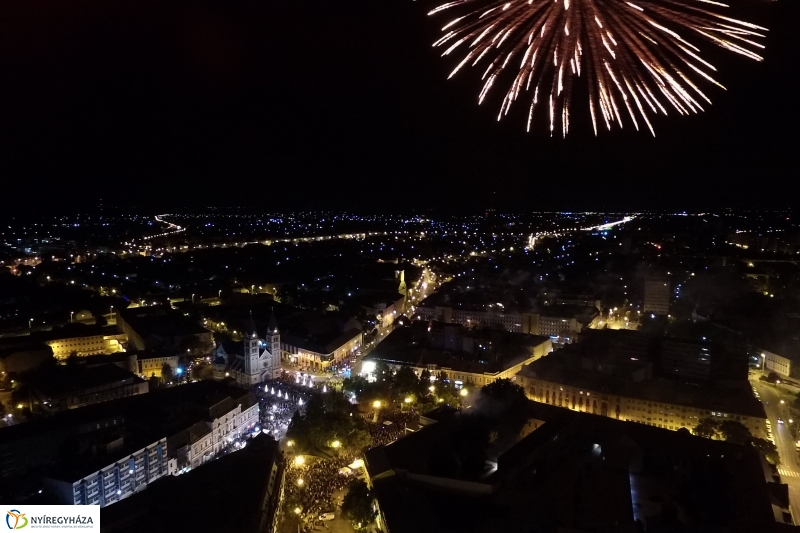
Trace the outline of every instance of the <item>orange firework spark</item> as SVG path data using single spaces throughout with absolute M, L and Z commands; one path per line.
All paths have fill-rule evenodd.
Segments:
M 626 111 L 638 131 L 640 118 L 655 135 L 648 114 L 666 113 L 670 105 L 682 114 L 702 112 L 700 100 L 711 102 L 689 75 L 700 77 L 723 88 L 708 72 L 717 70 L 699 55 L 700 49 L 677 32 L 684 31 L 726 49 L 756 60 L 763 60 L 751 49 L 764 47 L 753 39 L 764 37 L 765 28 L 718 14 L 705 6 L 728 7 L 724 4 L 710 0 L 515 0 L 492 3 L 453 20 L 441 30 L 446 33 L 433 46 L 446 46 L 445 56 L 464 46 L 469 51 L 450 76 L 467 64 L 476 65 L 483 60 L 490 62 L 483 75 L 484 83 L 479 99 L 481 103 L 500 74 L 507 69 L 518 69 L 501 105 L 498 121 L 522 93 L 533 90 L 528 116 L 528 131 L 535 107 L 542 99 L 549 108 L 551 135 L 559 122 L 564 136 L 568 133 L 572 89 L 575 78 L 585 72 L 588 79 L 589 106 L 595 135 L 599 116 L 609 130 L 614 121 L 622 127 L 622 116 Z M 455 0 L 430 11 L 431 15 L 448 9 L 475 4 L 482 0 Z

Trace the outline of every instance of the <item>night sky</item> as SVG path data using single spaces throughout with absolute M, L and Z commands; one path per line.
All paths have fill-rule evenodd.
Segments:
M 765 62 L 758 63 L 700 42 L 703 55 L 719 68 L 718 77 L 729 91 L 702 86 L 714 103 L 704 114 L 684 118 L 675 113 L 655 119 L 656 138 L 627 126 L 593 136 L 588 116 L 574 116 L 568 139 L 551 138 L 543 122 L 530 134 L 524 133 L 525 109 L 517 106 L 500 124 L 495 120 L 502 92 L 478 107 L 478 70 L 446 80 L 458 57 L 443 58 L 430 46 L 451 16 L 427 17 L 438 0 L 265 0 L 261 1 L 157 0 L 17 0 L 0 3 L 0 170 L 3 176 L 3 210 L 55 209 L 74 212 L 95 205 L 101 196 L 110 205 L 169 209 L 213 205 L 262 205 L 268 210 L 323 208 L 396 211 L 436 207 L 479 209 L 493 202 L 498 209 L 605 209 L 793 205 L 800 171 L 797 127 L 800 122 L 800 2 L 732 0 L 742 18 L 769 28 Z

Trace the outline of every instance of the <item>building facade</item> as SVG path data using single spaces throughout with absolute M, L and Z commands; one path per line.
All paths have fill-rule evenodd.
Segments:
M 669 315 L 670 291 L 670 283 L 668 279 L 657 278 L 659 279 L 649 279 L 645 281 L 644 301 L 644 305 L 643 309 L 645 313 L 651 313 L 657 315 Z
M 248 388 L 266 380 L 279 378 L 282 372 L 281 365 L 281 337 L 274 314 L 270 318 L 266 334 L 263 338 L 258 335 L 255 325 L 251 317 L 242 342 L 230 345 L 227 350 L 224 343 L 219 344 L 213 353 L 214 367 L 214 375 L 215 379 L 233 378 L 241 385 Z
M 783 376 L 790 376 L 791 366 L 791 360 L 785 357 L 780 356 L 767 350 L 763 350 L 760 355 L 763 359 L 763 366 L 765 371 L 770 372 L 775 372 Z
M 178 366 L 179 358 L 177 355 L 170 355 L 148 356 L 143 356 L 137 360 L 138 369 L 138 373 L 146 379 L 153 377 L 161 378 L 162 376 L 164 364 L 168 364 L 172 369 L 174 374 Z
M 533 362 L 546 355 L 552 351 L 552 340 L 548 338 L 533 346 L 529 346 L 527 355 L 523 358 L 516 358 L 510 361 L 499 370 L 492 372 L 476 372 L 473 365 L 466 365 L 462 368 L 447 367 L 431 364 L 426 365 L 408 364 L 382 359 L 389 367 L 395 370 L 405 366 L 411 368 L 419 377 L 423 370 L 428 370 L 432 376 L 439 376 L 443 379 L 447 379 L 460 384 L 477 386 L 481 387 L 490 384 L 499 379 L 513 379 L 524 366 Z M 368 371 L 380 357 L 376 355 L 375 359 L 366 359 L 362 365 L 362 372 Z
M 44 478 L 45 490 L 61 504 L 76 505 L 98 505 L 104 508 L 146 488 L 148 484 L 168 474 L 168 459 L 166 438 L 162 438 L 101 468 L 82 476 L 76 477 L 66 475 Z M 122 445 L 121 438 L 118 445 Z
M 627 395 L 592 389 L 539 377 L 527 367 L 523 367 L 516 376 L 516 382 L 524 388 L 527 397 L 534 401 L 569 409 L 672 430 L 685 428 L 691 431 L 701 419 L 708 417 L 741 422 L 754 436 L 761 437 L 766 436 L 766 422 L 765 415 L 756 413 L 748 409 L 746 414 L 737 409 L 732 405 L 720 401 L 715 409 L 713 405 L 713 399 L 701 404 L 681 394 L 648 395 L 648 397 Z M 651 393 L 657 388 L 654 384 L 649 388 Z
M 230 397 L 209 408 L 209 417 L 205 420 L 197 423 L 185 431 L 176 442 L 180 441 L 174 455 L 177 460 L 177 467 L 182 471 L 186 471 L 196 468 L 213 459 L 221 452 L 248 437 L 258 433 L 259 415 L 259 404 L 249 392 L 234 401 Z
M 445 323 L 459 324 L 468 327 L 501 327 L 509 332 L 556 337 L 567 337 L 582 330 L 582 325 L 575 317 L 555 316 L 547 316 L 537 313 L 503 312 L 495 310 L 480 310 L 460 309 L 452 307 L 435 307 L 420 305 L 415 309 L 415 318 L 419 317 L 420 320 L 439 320 Z
M 340 364 L 362 347 L 363 341 L 363 333 L 357 329 L 350 329 L 329 344 L 322 346 L 307 342 L 303 339 L 288 335 L 283 336 L 280 347 L 283 360 L 296 365 L 303 369 L 315 371 L 324 371 L 332 365 Z
M 370 305 L 362 305 L 367 314 L 375 315 L 382 327 L 387 328 L 391 326 L 395 320 L 404 314 L 406 301 L 405 296 L 400 295 L 401 297 L 393 301 L 391 298 L 386 301 L 374 303 Z M 405 282 L 403 276 L 400 287 L 405 287 Z
M 50 346 L 53 351 L 53 355 L 58 359 L 65 359 L 74 353 L 81 356 L 100 354 L 110 354 L 124 351 L 123 343 L 127 342 L 127 336 L 123 333 L 116 334 L 96 334 L 85 336 L 66 337 L 57 339 L 52 339 L 44 342 Z

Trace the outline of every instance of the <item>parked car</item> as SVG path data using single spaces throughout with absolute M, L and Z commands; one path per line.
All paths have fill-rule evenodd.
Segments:
M 325 512 L 327 513 L 322 513 L 320 516 L 320 520 L 323 521 L 330 521 L 335 519 L 335 514 L 332 512 Z

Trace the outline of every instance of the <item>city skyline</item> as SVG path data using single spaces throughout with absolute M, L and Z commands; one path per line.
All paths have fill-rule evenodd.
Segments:
M 529 212 L 456 215 L 331 212 L 262 213 L 259 209 L 211 208 L 160 215 L 110 207 L 97 213 L 16 217 L 0 226 L 0 496 L 18 509 L 31 504 L 98 505 L 104 526 L 137 532 L 170 501 L 192 517 L 194 531 L 309 533 L 327 528 L 336 533 L 525 531 L 530 523 L 544 530 L 613 531 L 723 528 L 733 533 L 795 531 L 800 505 L 800 318 L 800 233 L 794 211 L 723 210 L 700 213 Z M 238 519 L 209 515 L 207 501 L 224 488 Z M 155 533 L 179 530 L 186 521 L 170 512 L 156 522 Z M 479 493 L 481 503 L 465 509 L 460 502 Z M 653 494 L 675 503 L 654 505 Z

